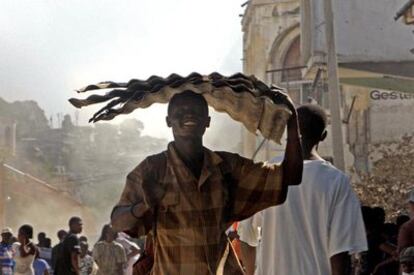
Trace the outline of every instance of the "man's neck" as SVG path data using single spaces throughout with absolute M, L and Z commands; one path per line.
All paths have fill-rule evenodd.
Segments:
M 314 144 L 316 143 L 308 142 L 303 140 L 302 143 L 303 159 L 306 160 L 323 160 L 322 156 L 321 158 L 317 150 L 318 146 L 318 143 Z
M 190 170 L 197 179 L 200 177 L 203 164 L 204 156 L 204 150 L 202 142 L 202 139 L 190 139 L 175 137 L 174 146 L 179 156 L 184 163 Z
M 190 162 L 199 161 L 203 159 L 204 154 L 204 150 L 203 146 L 202 141 L 201 139 L 189 139 L 179 137 L 175 137 L 174 142 L 175 140 L 174 145 L 177 152 L 182 159 L 186 162 Z

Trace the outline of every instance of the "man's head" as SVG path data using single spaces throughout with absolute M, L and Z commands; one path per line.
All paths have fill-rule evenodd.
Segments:
M 313 145 L 317 145 L 317 144 L 325 139 L 327 135 L 326 126 L 327 128 L 327 121 L 328 121 L 326 113 L 323 108 L 317 105 L 313 104 L 307 104 L 299 107 L 297 109 L 299 125 L 302 142 Z
M 403 272 L 403 274 L 414 274 L 414 247 L 408 247 L 401 252 L 400 256 L 400 260 L 401 268 Z
M 33 238 L 33 228 L 31 225 L 25 224 L 20 227 L 18 231 L 18 239 L 20 243 L 24 243 L 28 240 Z
M 210 119 L 208 111 L 208 104 L 202 95 L 201 95 L 188 90 L 175 95 L 171 98 L 168 108 L 168 115 L 166 119 L 167 125 L 172 128 L 174 137 L 200 138 L 204 135 L 205 131 L 210 125 Z
M 81 236 L 80 235 L 79 240 L 81 243 L 82 241 L 88 243 L 88 240 L 86 236 Z
M 7 244 L 11 244 L 13 235 L 13 232 L 11 228 L 7 227 L 3 229 L 1 233 L 2 241 L 2 242 Z
M 70 232 L 76 234 L 78 234 L 82 232 L 83 226 L 82 219 L 79 217 L 72 217 L 71 219 L 70 217 L 69 224 Z
M 51 248 L 51 246 L 52 242 L 50 238 L 45 238 L 44 245 L 46 248 Z
M 103 226 L 100 240 L 103 240 L 109 243 L 113 241 L 117 238 L 117 232 L 115 232 L 110 224 L 107 224 Z
M 67 236 L 67 232 L 64 230 L 62 229 L 57 232 L 57 236 L 59 240 L 59 241 L 63 241 L 63 239 Z
M 39 232 L 37 236 L 39 244 L 44 244 L 44 242 L 46 238 L 46 233 L 44 232 Z

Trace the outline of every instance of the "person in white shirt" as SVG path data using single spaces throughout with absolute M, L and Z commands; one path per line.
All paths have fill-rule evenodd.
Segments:
M 124 267 L 124 274 L 122 275 L 129 275 L 133 274 L 133 266 L 137 261 L 139 258 L 141 251 L 141 250 L 137 244 L 130 240 L 129 241 L 129 237 L 126 233 L 120 232 L 119 231 L 116 241 L 122 245 L 125 250 L 126 255 L 127 259 L 127 262 Z
M 247 274 L 268 275 L 337 275 L 348 274 L 350 254 L 356 253 L 367 250 L 366 235 L 359 201 L 352 189 L 349 179 L 345 174 L 320 157 L 317 151 L 318 144 L 326 138 L 327 117 L 325 111 L 317 105 L 303 105 L 297 109 L 304 157 L 304 166 L 302 182 L 299 186 L 290 186 L 286 202 L 279 206 L 266 209 L 246 220 L 241 222 L 239 226 L 239 233 L 242 244 L 242 260 L 246 268 Z

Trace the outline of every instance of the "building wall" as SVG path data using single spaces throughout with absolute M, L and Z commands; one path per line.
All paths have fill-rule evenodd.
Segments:
M 413 38 L 410 26 L 394 21 L 394 15 L 406 1 L 374 0 L 333 0 L 335 32 L 336 34 L 336 43 L 339 62 L 387 61 L 405 61 L 414 60 L 414 55 L 409 51 L 412 47 Z M 308 8 L 302 9 L 302 20 L 307 23 L 302 25 L 303 45 L 303 53 L 307 61 L 312 57 L 323 58 L 325 50 L 325 34 L 323 0 L 302 0 L 302 5 Z
M 381 148 L 388 144 L 401 142 L 405 136 L 413 136 L 414 132 L 413 124 L 414 118 L 414 94 L 406 94 L 393 91 L 381 90 L 347 85 L 343 85 L 345 103 L 349 109 L 353 97 L 357 97 L 356 98 L 350 121 L 347 128 L 347 140 L 355 157 L 355 167 L 358 171 L 367 172 L 372 171 L 374 162 L 378 160 L 378 151 L 374 148 Z
M 370 123 L 371 143 L 380 143 L 394 141 L 399 139 L 405 135 L 414 132 L 413 124 L 414 120 L 414 94 L 407 94 L 390 91 L 370 89 L 369 91 L 370 101 Z

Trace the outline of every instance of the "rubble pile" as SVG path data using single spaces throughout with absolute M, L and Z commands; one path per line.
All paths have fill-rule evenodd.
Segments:
M 390 218 L 393 218 L 400 214 L 407 214 L 406 203 L 408 192 L 414 188 L 414 135 L 406 135 L 398 142 L 393 142 L 370 145 L 369 151 L 371 166 L 370 173 L 358 173 L 354 171 L 360 179 L 358 182 L 354 183 L 354 187 L 361 200 L 363 205 L 378 206 L 384 207 Z

